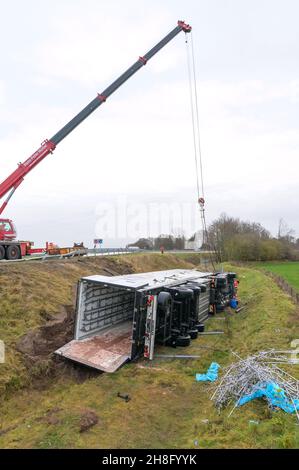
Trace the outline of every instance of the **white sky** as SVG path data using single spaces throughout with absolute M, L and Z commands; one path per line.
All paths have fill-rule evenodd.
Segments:
M 198 76 L 200 122 L 207 204 L 206 216 L 209 222 L 222 212 L 260 222 L 275 234 L 280 216 L 299 234 L 298 206 L 299 90 L 299 3 L 295 0 L 146 0 L 46 0 L 8 1 L 0 0 L 1 14 L 0 45 L 1 70 L 0 81 L 0 136 L 1 180 L 39 147 L 42 140 L 49 138 L 129 66 L 175 27 L 178 19 L 183 19 L 192 25 Z M 17 191 L 3 215 L 15 221 L 20 239 L 34 239 L 38 245 L 48 240 L 66 244 L 81 240 L 90 245 L 94 237 L 104 237 L 106 246 L 121 245 L 137 235 L 154 235 L 160 230 L 148 208 L 150 203 L 179 204 L 179 211 L 185 214 L 188 203 L 192 209 L 196 194 L 184 35 L 182 32 L 121 88 L 100 108 L 58 146 L 56 151 L 30 173 Z M 131 220 L 145 213 L 153 222 L 136 222 L 135 230 L 106 229 L 99 218 L 107 204 L 112 218 L 120 198 L 126 199 Z M 199 222 L 191 224 L 182 221 L 187 235 Z

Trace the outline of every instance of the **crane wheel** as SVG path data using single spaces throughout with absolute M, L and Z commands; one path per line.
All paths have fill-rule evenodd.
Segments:
M 0 245 L 0 260 L 4 259 L 5 257 L 5 249 L 3 245 Z
M 16 245 L 9 245 L 6 250 L 6 256 L 8 260 L 15 260 L 20 259 L 20 250 L 18 246 Z

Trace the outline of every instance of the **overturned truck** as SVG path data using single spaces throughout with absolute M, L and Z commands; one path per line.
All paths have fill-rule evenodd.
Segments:
M 74 339 L 56 351 L 58 355 L 94 368 L 107 372 L 113 372 L 126 362 L 142 356 L 153 360 L 155 345 L 188 346 L 204 328 L 204 323 L 208 317 L 229 304 L 231 298 L 237 296 L 234 281 L 235 273 L 204 273 L 193 270 L 173 270 L 115 276 L 111 277 L 99 275 L 84 277 L 78 283 L 76 307 L 76 315 Z

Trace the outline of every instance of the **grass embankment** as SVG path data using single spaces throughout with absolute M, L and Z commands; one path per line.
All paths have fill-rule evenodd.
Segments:
M 282 277 L 293 287 L 299 292 L 299 262 L 261 262 L 256 266 L 270 272 L 278 275 Z
M 240 279 L 240 296 L 247 306 L 240 314 L 223 314 L 208 322 L 208 330 L 223 329 L 225 334 L 217 336 L 203 336 L 192 342 L 191 347 L 176 349 L 160 348 L 159 352 L 174 354 L 184 353 L 201 355 L 197 360 L 155 360 L 151 363 L 142 360 L 126 365 L 114 374 L 100 374 L 81 383 L 69 377 L 61 377 L 45 390 L 28 389 L 18 391 L 3 403 L 0 410 L 0 447 L 17 448 L 22 447 L 33 448 L 141 448 L 229 448 L 233 447 L 250 448 L 293 448 L 299 445 L 298 428 L 295 417 L 281 411 L 271 414 L 264 402 L 256 400 L 236 410 L 232 416 L 228 418 L 228 409 L 218 414 L 209 399 L 208 384 L 195 382 L 195 373 L 204 371 L 213 360 L 225 365 L 235 360 L 230 351 L 235 351 L 244 356 L 256 351 L 272 348 L 289 349 L 291 340 L 298 337 L 298 314 L 293 303 L 273 282 L 260 271 L 248 268 L 238 268 Z M 86 409 L 93 410 L 99 417 L 98 423 L 87 431 L 80 434 L 80 417 Z M 151 269 L 156 260 L 149 258 L 143 260 L 138 255 L 134 260 L 143 271 Z M 131 400 L 127 403 L 117 397 L 118 392 L 130 394 Z M 183 267 L 182 260 L 167 260 L 165 256 L 162 261 L 172 267 L 177 262 Z M 76 267 L 69 280 L 77 278 L 79 274 Z M 35 315 L 30 313 L 32 324 L 37 323 Z M 298 366 L 293 366 L 292 373 L 298 375 Z M 65 278 L 66 274 L 64 269 L 60 277 Z M 95 269 L 85 267 L 86 272 Z

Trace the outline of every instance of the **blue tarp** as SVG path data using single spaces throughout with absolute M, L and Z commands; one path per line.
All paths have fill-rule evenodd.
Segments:
M 269 383 L 260 382 L 254 386 L 251 394 L 245 395 L 238 400 L 238 406 L 241 406 L 256 398 L 266 397 L 269 402 L 271 406 L 279 407 L 288 413 L 292 413 L 299 409 L 299 399 L 295 399 L 294 403 L 289 401 L 285 395 L 285 391 L 274 382 L 267 382 Z
M 218 371 L 220 367 L 220 366 L 218 363 L 214 362 L 212 362 L 209 367 L 206 373 L 205 374 L 201 374 L 197 373 L 196 376 L 196 381 L 207 381 L 214 382 L 218 377 Z

